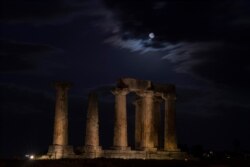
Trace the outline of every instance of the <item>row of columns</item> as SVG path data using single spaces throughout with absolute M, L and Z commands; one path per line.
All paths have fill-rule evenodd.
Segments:
M 159 126 L 160 118 L 160 111 L 161 99 L 156 97 L 153 91 L 143 91 L 136 94 L 141 98 L 135 102 L 136 109 L 135 128 L 135 145 L 137 149 L 152 151 L 155 151 L 159 145 L 159 138 L 160 130 Z M 114 136 L 113 145 L 115 149 L 124 150 L 129 150 L 127 139 L 127 132 L 126 99 L 126 95 L 130 92 L 126 89 L 117 89 L 111 92 L 115 95 L 115 113 L 114 132 Z M 169 151 L 178 151 L 176 139 L 175 122 L 175 96 L 171 95 L 167 96 L 160 97 L 165 101 L 165 107 L 164 130 L 164 150 Z
M 135 143 L 136 149 L 139 149 L 149 151 L 155 151 L 159 145 L 159 134 L 160 110 L 161 98 L 156 98 L 153 91 L 136 92 L 140 98 L 134 103 L 136 107 L 135 130 Z M 53 154 L 57 158 L 61 158 L 65 155 L 73 154 L 73 150 L 71 146 L 68 146 L 68 89 L 70 88 L 70 84 L 64 83 L 56 83 L 55 86 L 57 91 L 56 95 L 55 118 L 54 126 L 53 145 L 49 149 L 48 155 L 53 156 Z M 118 88 L 112 91 L 115 96 L 115 115 L 114 128 L 113 149 L 118 150 L 131 150 L 128 146 L 127 123 L 126 96 L 130 91 L 127 89 L 118 89 Z M 98 108 L 97 95 L 92 92 L 89 96 L 89 102 L 86 125 L 86 133 L 84 151 L 87 152 L 95 152 L 101 150 L 101 146 L 99 146 L 99 125 Z M 169 151 L 177 151 L 176 135 L 175 128 L 175 97 L 170 95 L 161 97 L 165 102 L 165 107 L 164 146 L 164 150 Z

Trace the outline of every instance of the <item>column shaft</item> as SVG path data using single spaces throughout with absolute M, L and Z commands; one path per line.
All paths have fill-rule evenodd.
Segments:
M 49 146 L 49 149 L 47 154 L 49 157 L 54 159 L 67 158 L 74 154 L 73 149 L 73 147 L 68 145 L 68 89 L 69 89 L 71 85 L 69 83 L 57 82 L 55 85 L 57 91 L 56 94 L 55 116 L 54 127 L 53 141 L 53 145 Z
M 161 109 L 161 101 L 163 100 L 157 99 L 155 97 L 154 102 L 154 111 L 153 118 L 154 116 L 153 121 L 153 125 L 154 129 L 153 127 L 154 141 L 154 146 L 157 148 L 159 148 L 160 138 L 160 123 L 161 111 L 160 113 Z
M 56 145 L 67 145 L 68 143 L 68 91 L 69 87 L 67 85 L 57 84 L 56 87 L 57 92 L 56 95 L 55 115 L 54 127 L 54 131 L 53 144 Z
M 171 95 L 170 95 L 166 98 L 165 99 L 165 125 L 164 132 L 165 130 L 164 143 L 164 150 L 169 151 L 178 151 L 176 137 L 175 117 L 175 96 Z
M 141 149 L 148 150 L 155 150 L 154 145 L 154 135 L 153 130 L 154 132 L 153 121 L 153 92 L 151 91 L 146 91 L 144 92 L 139 94 L 142 98 L 142 129 L 142 134 L 141 145 Z
M 97 96 L 95 93 L 91 93 L 89 94 L 88 105 L 87 118 L 86 125 L 86 129 L 85 144 L 84 151 L 87 152 L 98 151 L 102 148 L 99 145 L 99 125 L 98 106 L 98 101 Z
M 137 149 L 139 148 L 141 144 L 139 143 L 141 143 L 142 135 L 142 113 L 141 109 L 142 101 L 143 100 L 139 99 L 134 102 L 135 106 L 135 148 Z
M 114 149 L 122 150 L 126 150 L 130 148 L 128 148 L 127 135 L 127 122 L 126 103 L 126 94 L 129 92 L 125 89 L 117 89 L 113 91 L 113 93 L 115 96 L 115 113 L 114 130 L 114 134 L 113 145 Z

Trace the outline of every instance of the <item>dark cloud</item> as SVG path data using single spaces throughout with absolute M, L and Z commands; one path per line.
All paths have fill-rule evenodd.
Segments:
M 28 0 L 24 0 L 20 1 L 16 0 L 1 0 L 1 8 L 0 23 L 9 24 L 15 24 L 26 23 L 34 25 L 54 25 L 67 23 L 75 19 L 79 18 L 86 22 L 94 24 L 96 26 L 100 26 L 103 30 L 107 29 L 111 30 L 115 30 L 113 21 L 110 21 L 110 12 L 106 10 L 100 0 L 62 0 L 64 1 L 56 0 L 51 1 L 47 0 L 38 0 L 34 1 Z M 102 21 L 102 23 L 99 22 L 100 18 Z
M 237 1 L 228 1 L 224 0 L 220 1 L 206 0 L 201 1 L 195 0 L 188 1 L 180 0 L 163 0 L 155 1 L 151 0 L 141 1 L 132 1 L 122 0 L 118 1 L 110 0 L 104 0 L 106 5 L 113 13 L 113 19 L 119 21 L 119 31 L 105 41 L 120 47 L 143 53 L 148 52 L 155 52 L 162 55 L 162 58 L 175 63 L 175 71 L 181 73 L 188 73 L 199 79 L 219 85 L 223 85 L 235 88 L 243 86 L 245 89 L 249 83 L 249 65 L 248 65 L 250 54 L 249 46 L 250 42 L 250 25 L 248 21 L 250 14 L 249 1 L 243 0 Z M 150 39 L 148 35 L 153 32 L 156 38 Z
M 198 44 L 194 47 L 186 45 L 187 47 L 183 49 L 180 48 L 175 50 L 168 53 L 164 58 L 169 60 L 176 64 L 175 70 L 180 73 L 187 73 L 192 75 L 199 79 L 206 81 L 219 87 L 235 89 L 244 89 L 244 91 L 249 91 L 248 87 L 250 78 L 250 72 L 248 68 L 249 67 L 248 63 L 250 59 L 250 51 L 248 42 L 239 42 L 241 43 L 233 42 L 225 42 L 223 43 L 215 43 L 210 45 L 206 44 L 207 45 Z M 180 53 L 181 49 L 184 51 Z
M 19 71 L 32 70 L 36 69 L 39 59 L 44 58 L 47 56 L 51 56 L 53 54 L 61 52 L 62 51 L 58 49 L 50 46 L 49 45 L 37 44 L 20 42 L 3 40 L 0 40 L 0 72 L 12 72 Z
M 242 148 L 249 148 L 250 146 L 247 141 L 250 139 L 250 134 L 246 133 L 249 126 L 250 107 L 247 96 L 226 90 L 219 89 L 210 87 L 199 87 L 201 88 L 193 87 L 177 87 L 177 98 L 176 102 L 177 114 L 177 128 L 179 143 L 188 143 L 188 145 L 194 145 L 198 143 L 205 146 L 205 147 L 217 149 L 226 149 L 232 148 L 232 141 L 236 138 L 241 141 Z
M 24 87 L 13 85 L 0 83 L 0 98 L 1 102 L 0 107 L 1 113 L 0 132 L 2 135 L 0 147 L 2 148 L 0 152 L 3 157 L 7 157 L 13 154 L 22 156 L 28 153 L 37 152 L 43 152 L 51 140 L 47 132 L 52 132 L 53 123 L 54 107 L 54 97 L 51 95 L 40 90 L 33 89 L 28 87 Z M 42 141 L 40 140 L 42 135 L 44 136 Z M 16 141 L 18 135 L 18 143 Z
M 53 112 L 54 104 L 54 96 L 48 93 L 30 88 L 17 86 L 9 84 L 5 84 L 1 83 L 0 86 L 1 96 L 0 94 L 0 99 L 2 102 L 0 106 L 1 108 L 1 112 L 5 113 L 6 114 L 15 114 L 20 115 L 27 114 L 43 114 L 48 113 L 52 110 Z
M 102 85 L 95 87 L 86 89 L 87 92 L 94 92 L 98 94 L 100 96 L 108 96 L 115 87 L 115 83 L 113 84 L 106 85 Z
M 67 22 L 69 17 L 70 18 L 79 14 L 81 11 L 83 7 L 83 2 L 81 3 L 78 1 L 65 1 L 55 0 L 51 1 L 47 0 L 43 1 L 42 0 L 36 1 L 25 0 L 21 1 L 15 0 L 8 1 L 10 0 L 3 0 L 1 3 L 1 15 L 0 19 L 2 22 L 13 23 L 33 22 L 38 24 L 45 23 L 54 24 L 60 22 Z
M 125 36 L 128 37 L 139 38 L 147 36 L 149 32 L 153 32 L 157 35 L 155 40 L 177 42 L 180 40 L 190 41 L 205 40 L 222 39 L 229 36 L 231 32 L 238 31 L 232 24 L 243 18 L 249 18 L 250 13 L 248 9 L 249 2 L 244 0 L 235 2 L 226 0 L 218 1 L 205 0 L 201 1 L 195 0 L 190 1 L 178 0 L 163 0 L 155 1 L 151 0 L 141 1 L 131 1 L 121 0 L 117 1 L 113 0 L 105 0 L 106 4 L 115 14 L 115 18 L 120 20 L 122 33 L 126 33 L 129 32 L 131 36 Z
M 217 106 L 212 109 L 219 112 L 212 116 L 207 116 L 187 113 L 183 113 L 177 112 L 177 128 L 179 143 L 188 143 L 189 146 L 199 144 L 203 145 L 205 148 L 222 149 L 228 149 L 232 148 L 232 144 L 233 140 L 237 138 L 241 143 L 241 148 L 248 149 L 250 146 L 248 141 L 250 137 L 249 133 L 247 133 L 247 127 L 249 127 L 249 108 L 245 108 L 241 106 L 236 105 L 226 106 Z
M 229 86 L 234 89 L 244 89 L 244 91 L 249 91 L 248 86 L 249 88 L 250 82 L 250 72 L 248 68 L 249 67 L 250 55 L 249 42 L 245 43 L 226 43 L 220 47 L 210 50 L 206 52 L 198 52 L 194 54 L 191 61 L 195 60 L 195 61 L 199 60 L 200 63 L 196 63 L 189 67 L 189 72 L 193 73 L 198 76 L 214 82 L 220 84 L 224 85 Z M 185 66 L 185 62 L 183 65 Z
M 189 87 L 177 86 L 176 90 L 177 96 L 177 102 L 180 103 L 184 104 L 188 104 L 193 101 L 202 97 L 204 97 L 205 94 L 208 94 L 209 91 L 205 89 L 199 88 L 201 89 L 197 88 Z
M 1 99 L 0 108 L 0 132 L 2 135 L 0 146 L 2 148 L 0 151 L 2 157 L 11 157 L 15 155 L 23 157 L 26 154 L 36 153 L 43 154 L 47 152 L 49 146 L 52 142 L 53 127 L 55 108 L 55 89 L 52 87 L 47 91 L 40 89 L 36 89 L 29 87 L 20 86 L 20 84 L 12 84 L 0 83 L 0 101 Z M 85 121 L 87 106 L 87 101 L 84 97 L 71 96 L 73 92 L 69 92 L 69 127 L 70 135 L 69 133 L 70 142 L 78 146 L 83 144 Z M 18 142 L 16 142 L 16 138 L 18 135 Z

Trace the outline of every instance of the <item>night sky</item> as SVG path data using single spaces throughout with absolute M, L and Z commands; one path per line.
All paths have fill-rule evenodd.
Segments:
M 206 149 L 232 149 L 234 141 L 238 141 L 241 149 L 250 150 L 250 144 L 250 17 L 250 1 L 246 0 L 147 0 L 7 0 L 1 0 L 0 31 L 0 157 L 22 156 L 27 153 L 45 153 L 52 141 L 55 99 L 55 90 L 51 84 L 56 81 L 71 81 L 74 86 L 70 89 L 69 106 L 69 143 L 75 147 L 84 145 L 85 121 L 87 106 L 87 96 L 90 91 L 96 90 L 99 96 L 100 128 L 100 140 L 103 147 L 107 148 L 112 145 L 113 128 L 114 98 L 110 91 L 120 77 L 130 77 L 149 80 L 154 82 L 175 84 L 177 92 L 177 135 L 179 144 L 188 146 L 201 145 Z M 133 146 L 134 112 L 133 105 L 128 104 L 129 142 Z M 134 97 L 129 95 L 128 102 L 132 101 Z

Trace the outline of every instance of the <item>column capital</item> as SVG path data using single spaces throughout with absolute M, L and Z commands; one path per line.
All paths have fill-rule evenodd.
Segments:
M 161 97 L 165 94 L 162 92 L 157 92 L 156 90 L 155 95 L 155 96 L 160 97 Z
M 154 91 L 151 91 L 147 90 L 145 91 L 140 91 L 136 92 L 137 95 L 141 97 L 148 97 L 152 98 L 154 95 L 155 94 Z
M 61 82 L 60 81 L 53 83 L 53 84 L 56 89 L 68 89 L 72 87 L 72 83 L 68 82 Z
M 163 99 L 157 96 L 154 96 L 153 100 L 155 101 L 153 102 L 160 103 L 164 100 Z
M 176 95 L 174 94 L 163 94 L 162 97 L 164 100 L 176 100 Z
M 111 91 L 113 93 L 111 94 L 118 95 L 123 95 L 124 96 L 128 94 L 129 92 L 130 91 L 126 88 L 116 88 Z

